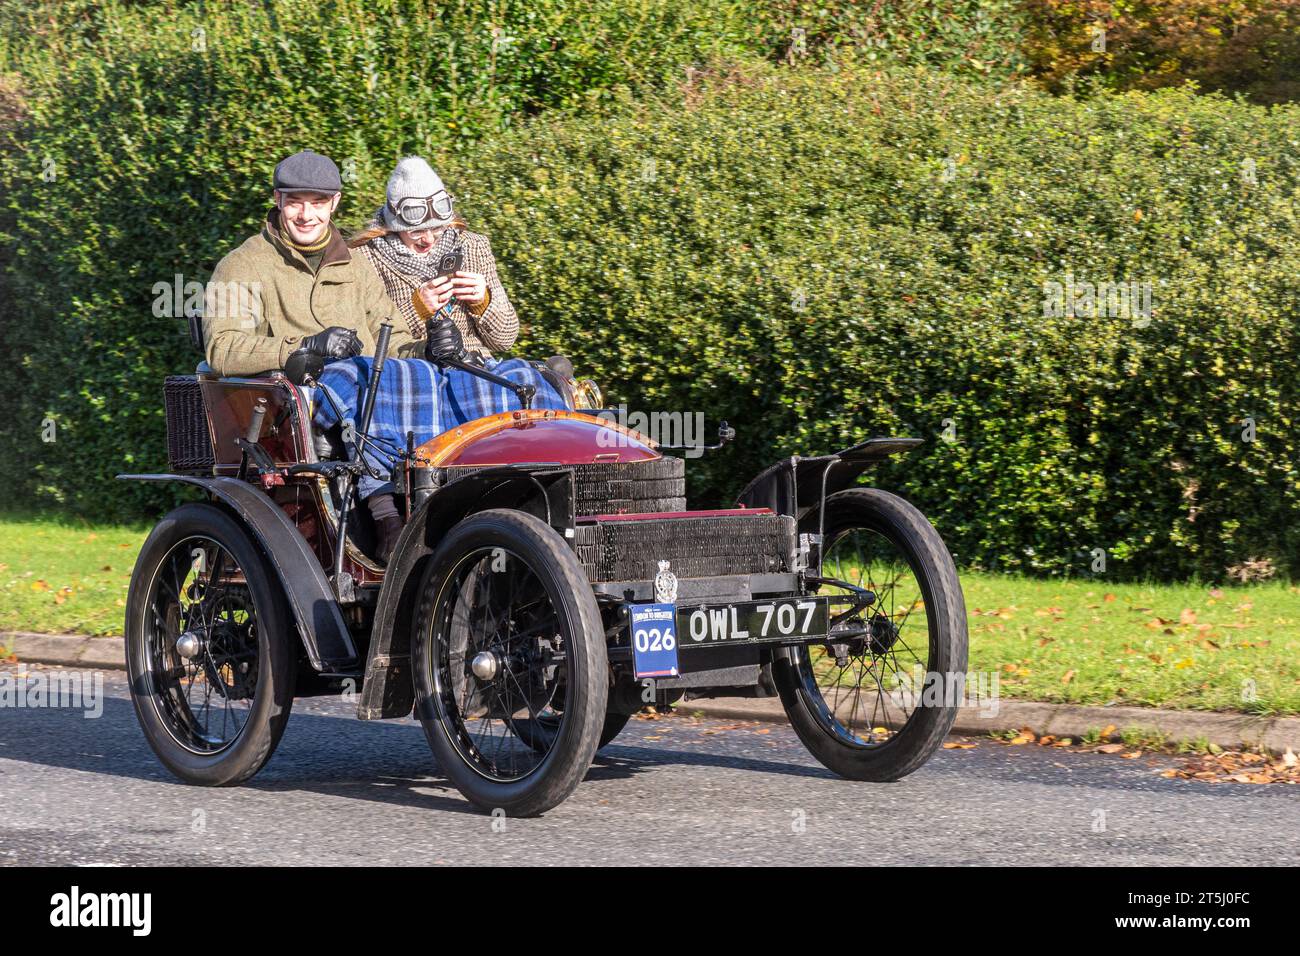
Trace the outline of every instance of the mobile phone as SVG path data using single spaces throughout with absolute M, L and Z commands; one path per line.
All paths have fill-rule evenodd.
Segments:
M 452 250 L 441 255 L 438 261 L 437 272 L 437 277 L 442 278 L 452 275 L 461 269 L 463 262 L 463 254 L 461 248 L 458 246 Z

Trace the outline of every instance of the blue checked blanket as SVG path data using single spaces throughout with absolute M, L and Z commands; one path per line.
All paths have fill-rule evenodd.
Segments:
M 388 359 L 384 366 L 370 431 L 371 436 L 391 443 L 393 448 L 405 449 L 407 432 L 413 432 L 416 447 L 444 432 L 478 418 L 522 407 L 513 392 L 459 369 L 442 369 L 422 359 Z M 313 397 L 315 424 L 325 430 L 339 424 L 339 416 L 322 392 L 328 392 L 345 420 L 360 421 L 373 360 L 367 356 L 329 363 L 320 376 Z M 522 359 L 488 360 L 486 370 L 520 384 L 532 384 L 537 389 L 531 407 L 539 409 L 567 409 L 563 396 L 533 367 Z M 364 452 L 366 461 L 380 474 L 391 475 L 395 459 L 368 444 Z M 364 475 L 358 485 L 362 497 L 388 489 L 386 483 Z

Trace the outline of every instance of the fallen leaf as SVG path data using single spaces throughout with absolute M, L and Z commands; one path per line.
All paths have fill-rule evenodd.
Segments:
M 943 749 L 973 749 L 977 747 L 977 744 L 969 743 L 945 742 L 943 745 Z
M 1180 614 L 1179 623 L 1185 625 L 1196 624 L 1196 612 L 1189 608 L 1184 608 Z
M 1109 754 L 1119 753 L 1125 749 L 1125 745 L 1121 743 L 1113 743 L 1103 745 L 1097 748 L 1099 752 Z
M 1116 725 L 1112 724 L 1108 724 L 1100 733 L 1101 738 L 1106 739 L 1117 730 Z
M 1061 684 L 1069 684 L 1077 672 L 1073 669 L 1069 669 L 1061 679 Z
M 1142 755 L 1140 750 L 1132 752 L 1124 753 L 1121 755 L 1123 759 L 1134 759 L 1138 758 Z

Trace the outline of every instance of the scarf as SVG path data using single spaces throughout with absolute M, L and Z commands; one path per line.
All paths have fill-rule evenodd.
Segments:
M 397 272 L 414 277 L 421 283 L 436 277 L 438 263 L 443 254 L 451 251 L 459 239 L 459 232 L 453 228 L 445 228 L 430 252 L 421 256 L 403 243 L 399 235 L 395 233 L 388 233 L 371 240 L 371 249 L 381 261 Z

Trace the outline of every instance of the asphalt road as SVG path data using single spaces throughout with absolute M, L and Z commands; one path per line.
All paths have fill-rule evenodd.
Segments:
M 902 782 L 884 785 L 845 782 L 819 767 L 786 726 L 680 717 L 634 722 L 598 759 L 577 794 L 541 819 L 495 821 L 474 809 L 439 776 L 421 730 L 414 721 L 358 722 L 339 699 L 299 700 L 279 749 L 257 778 L 240 788 L 204 789 L 179 784 L 157 763 L 136 724 L 121 672 L 103 672 L 106 697 L 102 717 L 87 720 L 79 710 L 0 708 L 0 864 L 669 864 L 920 864 L 1247 865 L 1300 863 L 1300 789 L 1284 786 L 1238 786 L 1161 778 L 1157 772 L 1170 758 L 1131 759 L 982 742 L 973 750 L 942 750 L 922 769 Z

